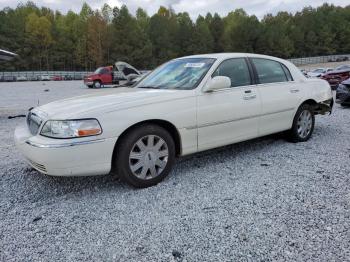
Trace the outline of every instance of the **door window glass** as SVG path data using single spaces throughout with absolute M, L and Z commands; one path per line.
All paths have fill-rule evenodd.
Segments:
M 288 81 L 285 73 L 280 63 L 272 60 L 257 58 L 253 58 L 252 60 L 255 66 L 257 72 L 258 78 L 261 84 L 268 83 L 280 82 L 284 82 Z
M 282 64 L 282 67 L 287 77 L 288 81 L 293 81 L 293 79 L 289 70 L 286 66 Z
M 226 76 L 230 78 L 231 80 L 231 87 L 235 87 L 249 85 L 251 84 L 251 80 L 249 70 L 246 62 L 244 58 L 237 58 L 233 59 L 230 59 L 223 62 L 222 62 L 213 74 L 212 77 L 219 76 Z

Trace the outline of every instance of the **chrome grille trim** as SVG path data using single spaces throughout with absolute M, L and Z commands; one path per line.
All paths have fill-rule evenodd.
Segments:
M 36 169 L 41 172 L 46 173 L 47 173 L 46 167 L 43 165 L 35 162 L 29 159 L 28 160 L 32 167 Z

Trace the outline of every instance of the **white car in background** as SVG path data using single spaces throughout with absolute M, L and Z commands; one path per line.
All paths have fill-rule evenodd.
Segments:
M 331 68 L 319 68 L 315 69 L 307 73 L 307 76 L 311 78 L 318 78 L 322 76 L 322 75 L 331 71 L 333 71 L 333 69 Z
M 39 80 L 42 81 L 51 81 L 51 79 L 49 75 L 41 75 L 40 77 L 39 75 Z
M 28 78 L 26 76 L 22 75 L 21 75 L 17 77 L 17 81 L 28 81 Z
M 190 154 L 286 130 L 291 141 L 298 142 L 308 141 L 313 132 L 315 121 L 315 115 L 330 112 L 333 104 L 332 93 L 329 85 L 326 81 L 317 79 L 308 79 L 290 62 L 273 57 L 254 54 L 226 53 L 189 56 L 172 60 L 159 67 L 143 79 L 134 87 L 103 90 L 92 94 L 53 102 L 30 110 L 25 124 L 17 128 L 15 132 L 16 145 L 33 167 L 43 173 L 55 176 L 79 176 L 117 173 L 123 180 L 136 187 L 147 187 L 157 184 L 169 173 L 176 157 Z

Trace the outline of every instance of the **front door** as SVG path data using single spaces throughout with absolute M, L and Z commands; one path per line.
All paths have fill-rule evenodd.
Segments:
M 258 136 L 258 123 L 261 110 L 260 94 L 257 90 L 257 86 L 252 84 L 252 77 L 247 63 L 245 58 L 234 58 L 226 60 L 220 64 L 212 76 L 228 76 L 231 80 L 231 88 L 228 88 L 208 93 L 203 93 L 198 96 L 197 122 L 198 130 L 198 150 L 200 151 L 233 143 Z

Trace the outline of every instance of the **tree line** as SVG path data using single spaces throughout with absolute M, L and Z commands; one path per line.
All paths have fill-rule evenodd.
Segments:
M 65 14 L 45 7 L 38 8 L 33 2 L 18 5 L 15 9 L 5 8 L 0 11 L 0 48 L 17 53 L 19 57 L 13 62 L 0 63 L 0 70 L 83 70 L 90 71 L 101 65 L 110 65 L 119 60 L 127 62 L 141 69 L 150 69 L 172 58 L 193 54 L 219 52 L 251 52 L 271 55 L 285 58 L 350 53 L 350 6 L 342 7 L 326 4 L 317 8 L 307 7 L 296 13 L 280 12 L 275 15 L 267 14 L 260 21 L 255 15 L 249 15 L 242 9 L 233 10 L 224 17 L 209 13 L 204 16 L 199 15 L 194 22 L 187 12 L 176 13 L 173 9 L 161 6 L 156 14 L 149 16 L 143 8 L 138 9 L 133 16 L 125 5 L 120 8 L 113 8 L 106 4 L 99 10 L 93 10 L 88 4 L 84 3 L 79 14 L 71 11 Z

